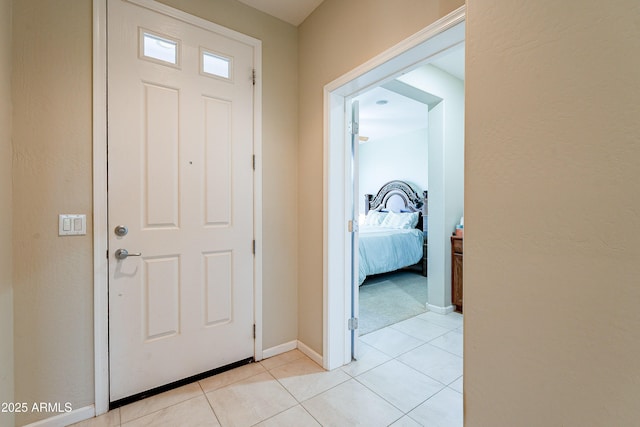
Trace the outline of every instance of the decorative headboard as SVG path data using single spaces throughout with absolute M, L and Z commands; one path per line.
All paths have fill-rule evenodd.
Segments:
M 365 194 L 365 214 L 372 210 L 376 210 L 380 211 L 385 210 L 396 212 L 421 212 L 420 218 L 416 228 L 425 230 L 423 224 L 422 217 L 428 215 L 427 208 L 428 192 L 424 190 L 422 195 L 418 194 L 408 183 L 399 180 L 395 180 L 384 184 L 375 196 L 371 194 Z

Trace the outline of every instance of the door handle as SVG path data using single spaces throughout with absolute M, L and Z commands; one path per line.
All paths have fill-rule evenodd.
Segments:
M 128 250 L 124 249 L 117 249 L 115 252 L 115 258 L 119 260 L 123 260 L 130 256 L 142 256 L 142 253 L 129 253 Z

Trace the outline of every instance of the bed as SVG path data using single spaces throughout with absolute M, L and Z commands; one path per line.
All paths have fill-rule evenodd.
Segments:
M 417 192 L 406 182 L 396 180 L 384 184 L 376 195 L 365 194 L 365 218 L 361 222 L 359 229 L 359 282 L 361 286 L 367 276 L 389 272 L 417 264 L 421 264 L 422 274 L 426 276 L 427 256 L 427 190 L 421 195 Z

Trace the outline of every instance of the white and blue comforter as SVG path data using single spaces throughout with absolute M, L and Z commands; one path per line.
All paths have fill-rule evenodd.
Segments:
M 361 226 L 359 232 L 359 284 L 363 283 L 367 275 L 378 274 L 392 271 L 418 263 L 423 258 L 423 231 L 416 229 L 400 229 L 375 226 Z

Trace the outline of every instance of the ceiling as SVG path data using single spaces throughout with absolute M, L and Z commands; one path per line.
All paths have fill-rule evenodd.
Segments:
M 297 27 L 321 4 L 323 0 L 238 0 L 241 2 L 261 11 L 287 22 Z
M 395 80 L 380 87 L 377 87 L 362 94 L 356 98 L 360 104 L 360 135 L 369 138 L 368 142 L 391 137 L 427 128 L 428 109 L 438 103 L 441 99 L 401 82 Z M 464 81 L 464 45 L 446 51 L 446 52 L 428 63 Z M 381 100 L 389 101 L 383 105 L 375 104 Z
M 357 97 L 360 104 L 360 136 L 368 137 L 370 141 L 387 138 L 403 133 L 407 133 L 426 128 L 429 106 L 425 104 L 382 87 L 377 87 Z M 388 101 L 383 105 L 376 104 L 380 101 Z

